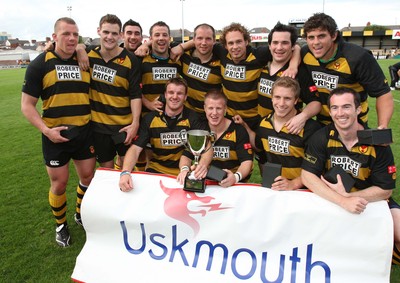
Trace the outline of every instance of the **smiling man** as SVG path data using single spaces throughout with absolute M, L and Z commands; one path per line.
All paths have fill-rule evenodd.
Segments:
M 390 146 L 378 146 L 359 143 L 357 131 L 367 128 L 358 117 L 361 110 L 361 102 L 360 95 L 350 88 L 340 87 L 332 91 L 327 102 L 333 122 L 315 133 L 307 144 L 305 155 L 302 166 L 302 180 L 305 186 L 318 195 L 355 214 L 361 214 L 366 208 L 368 203 L 381 200 L 388 200 L 394 222 L 394 229 L 395 255 L 397 263 L 399 263 L 398 250 L 400 246 L 400 211 L 399 206 L 391 197 L 396 181 L 396 168 L 394 164 L 394 158 Z M 350 192 L 346 192 L 339 174 L 337 183 L 331 183 L 324 179 L 323 175 L 334 166 L 341 166 L 356 182 Z
M 303 61 L 311 73 L 319 93 L 321 97 L 322 109 L 316 119 L 325 125 L 332 121 L 329 112 L 327 101 L 330 91 L 338 87 L 348 87 L 353 89 L 359 93 L 361 97 L 361 111 L 359 115 L 364 122 L 368 122 L 368 96 L 376 98 L 376 107 L 379 128 L 387 128 L 393 113 L 394 105 L 393 98 L 387 81 L 381 69 L 373 56 L 366 49 L 344 41 L 333 18 L 323 13 L 316 13 L 304 23 L 304 36 L 308 44 L 302 48 L 302 55 Z
M 215 134 L 216 138 L 213 148 L 213 156 L 211 164 L 223 170 L 227 173 L 226 177 L 218 184 L 224 187 L 228 187 L 240 181 L 247 181 L 250 177 L 253 165 L 253 153 L 246 129 L 242 126 L 234 123 L 231 119 L 227 119 L 225 115 L 227 108 L 227 97 L 219 90 L 214 89 L 207 92 L 205 96 L 204 107 L 205 114 L 208 122 L 208 129 Z M 186 150 L 181 158 L 180 167 L 186 168 L 190 166 L 193 155 Z M 188 171 L 180 172 L 177 180 L 182 184 Z
M 146 169 L 147 172 L 170 174 L 175 176 L 179 174 L 179 160 L 184 149 L 179 134 L 181 130 L 200 129 L 205 129 L 205 126 L 201 123 L 197 113 L 185 107 L 184 103 L 187 97 L 187 84 L 185 80 L 181 78 L 173 78 L 168 80 L 165 86 L 165 106 L 162 111 L 153 111 L 145 115 L 142 120 L 138 136 L 134 141 L 127 153 L 124 161 L 119 184 L 122 191 L 126 192 L 133 189 L 132 177 L 130 173 L 136 164 L 141 153 L 147 144 L 151 144 L 152 156 Z
M 121 37 L 121 20 L 115 15 L 107 14 L 101 18 L 97 32 L 100 37 L 100 46 L 88 51 L 90 64 L 91 80 L 91 87 L 90 94 L 92 111 L 91 112 L 95 141 L 95 146 L 97 154 L 97 160 L 102 167 L 113 168 L 116 154 L 121 157 L 122 160 L 138 130 L 141 110 L 140 66 L 136 56 L 124 48 L 117 46 Z
M 141 25 L 137 22 L 131 19 L 124 23 L 122 30 L 122 37 L 124 41 L 122 45 L 120 46 L 125 48 L 129 51 L 133 53 L 136 51 L 136 50 L 142 43 L 143 38 Z

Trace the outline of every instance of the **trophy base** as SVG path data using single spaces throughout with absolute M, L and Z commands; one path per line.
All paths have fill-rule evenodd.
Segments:
M 190 174 L 189 173 L 185 178 L 184 186 L 183 188 L 185 191 L 196 192 L 204 193 L 205 191 L 205 179 L 197 180 L 188 178 Z

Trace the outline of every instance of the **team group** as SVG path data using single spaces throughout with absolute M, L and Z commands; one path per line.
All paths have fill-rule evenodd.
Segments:
M 370 201 L 387 200 L 394 220 L 394 262 L 399 264 L 400 232 L 400 206 L 390 197 L 395 186 L 396 169 L 392 152 L 389 145 L 360 144 L 356 132 L 368 128 L 368 97 L 375 97 L 379 129 L 388 128 L 394 107 L 393 97 L 384 75 L 374 57 L 364 49 L 344 41 L 333 18 L 319 12 L 308 19 L 303 27 L 307 45 L 301 48 L 296 43 L 298 37 L 296 28 L 278 23 L 268 35 L 269 46 L 251 47 L 249 30 L 236 22 L 224 28 L 217 44 L 213 26 L 201 24 L 195 28 L 193 39 L 183 43 L 171 43 L 169 26 L 161 21 L 151 26 L 149 41 L 143 44 L 142 29 L 139 23 L 129 20 L 123 25 L 117 16 L 108 14 L 102 17 L 98 29 L 100 46 L 85 46 L 78 43 L 79 34 L 77 24 L 70 18 L 57 19 L 54 28 L 52 50 L 40 54 L 27 68 L 22 92 L 21 107 L 23 114 L 42 134 L 42 150 L 50 181 L 49 202 L 57 223 L 56 242 L 64 247 L 70 244 L 66 215 L 66 188 L 69 176 L 68 161 L 73 160 L 79 179 L 75 220 L 81 226 L 80 204 L 94 174 L 96 159 L 101 167 L 121 169 L 119 187 L 124 193 L 133 189 L 132 169 L 174 175 L 181 184 L 191 170 L 196 178 L 205 178 L 210 164 L 225 170 L 227 176 L 218 183 L 224 187 L 249 180 L 255 155 L 259 165 L 273 163 L 282 165 L 281 175 L 271 185 L 272 190 L 294 190 L 306 188 L 355 214 L 362 213 Z M 203 154 L 197 166 L 191 166 L 193 155 L 185 150 L 179 137 L 181 130 L 199 129 L 213 132 L 216 137 L 213 149 Z M 330 183 L 321 176 L 334 166 L 340 166 L 353 176 L 355 182 L 351 190 L 346 190 L 339 174 L 337 183 Z M 39 99 L 43 100 L 42 115 L 35 109 Z

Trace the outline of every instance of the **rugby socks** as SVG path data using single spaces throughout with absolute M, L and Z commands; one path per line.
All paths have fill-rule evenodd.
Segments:
M 400 265 L 400 252 L 397 248 L 395 244 L 393 247 L 393 249 L 392 264 L 399 265 Z
M 57 195 L 49 191 L 49 203 L 51 207 L 53 215 L 55 216 L 56 220 L 57 226 L 59 226 L 65 223 L 66 223 L 66 219 L 67 201 L 66 192 L 65 192 L 61 195 Z
M 79 182 L 78 186 L 77 187 L 77 193 L 76 210 L 76 218 L 81 219 L 80 212 L 80 211 L 82 200 L 86 191 L 88 187 L 83 185 Z
M 115 161 L 114 165 L 114 169 L 117 170 L 122 170 L 122 165 L 118 165 Z

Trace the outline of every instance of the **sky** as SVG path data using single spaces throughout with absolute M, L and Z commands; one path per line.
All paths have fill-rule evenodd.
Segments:
M 285 24 L 291 19 L 306 19 L 316 12 L 324 12 L 335 19 L 340 29 L 349 25 L 354 26 L 365 26 L 367 22 L 378 25 L 400 25 L 400 0 L 394 0 L 308 0 L 288 0 L 284 1 L 274 0 L 231 0 L 227 1 L 211 0 L 162 0 L 129 1 L 125 0 L 38 0 L 0 0 L 0 33 L 5 32 L 16 38 L 27 40 L 35 39 L 41 42 L 52 35 L 54 22 L 61 17 L 70 16 L 77 22 L 81 36 L 96 38 L 98 24 L 101 17 L 107 13 L 117 15 L 123 23 L 130 19 L 138 21 L 143 29 L 143 34 L 148 35 L 150 26 L 160 20 L 164 21 L 173 29 L 185 28 L 192 31 L 196 25 L 205 22 L 212 25 L 216 29 L 221 29 L 232 22 L 240 22 L 249 29 L 257 27 L 266 27 L 270 29 L 279 21 Z M 68 7 L 73 7 L 69 12 Z

